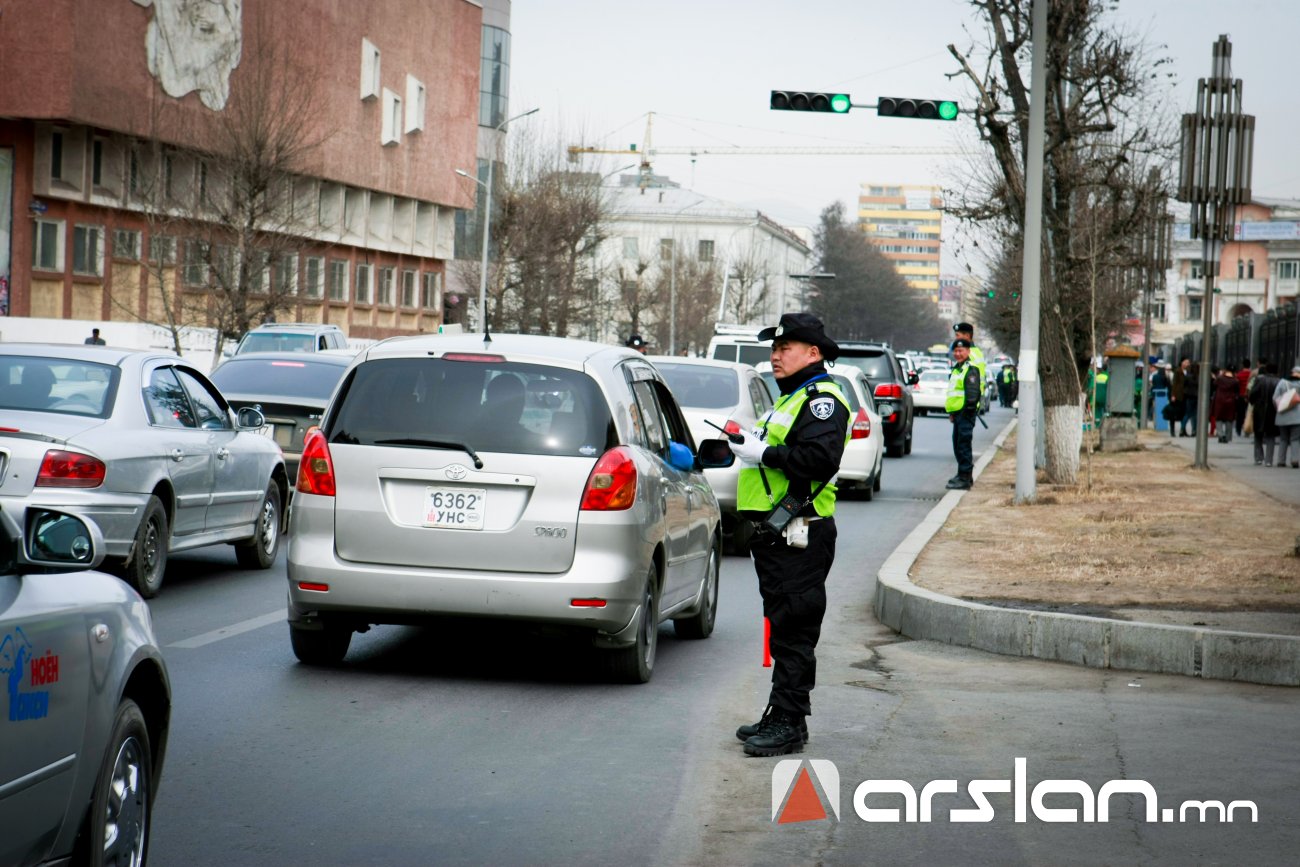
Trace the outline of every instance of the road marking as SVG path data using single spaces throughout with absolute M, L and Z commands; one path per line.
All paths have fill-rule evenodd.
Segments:
M 282 623 L 287 621 L 287 609 L 283 609 L 246 620 L 177 642 L 172 643 L 167 647 L 191 649 L 198 648 L 228 638 L 264 627 L 278 622 Z

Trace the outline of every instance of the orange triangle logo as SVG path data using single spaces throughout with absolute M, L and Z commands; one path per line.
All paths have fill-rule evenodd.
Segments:
M 777 823 L 789 823 L 820 820 L 826 819 L 827 815 L 813 785 L 806 767 L 800 769 L 785 807 Z

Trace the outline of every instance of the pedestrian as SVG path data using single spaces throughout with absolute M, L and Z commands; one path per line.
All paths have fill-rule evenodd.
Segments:
M 1181 398 L 1182 412 L 1179 428 L 1179 437 L 1196 436 L 1197 415 L 1199 399 L 1199 365 L 1194 363 L 1189 359 L 1184 359 L 1180 368 L 1183 380 L 1182 399 Z M 1191 427 L 1190 433 L 1187 428 L 1190 421 Z
M 1290 464 L 1291 468 L 1300 468 L 1300 366 L 1292 368 L 1287 379 L 1279 379 L 1272 394 L 1272 399 L 1277 411 L 1275 420 L 1278 430 L 1278 447 L 1276 466 L 1285 467 L 1289 450 L 1291 459 Z
M 968 490 L 973 484 L 973 462 L 972 441 L 980 400 L 980 372 L 970 360 L 971 345 L 969 340 L 959 338 L 953 342 L 952 351 L 954 362 L 951 370 L 945 408 L 953 427 L 952 440 L 958 473 L 946 484 L 947 489 Z
M 1260 366 L 1263 370 L 1255 375 L 1248 397 L 1250 403 L 1254 430 L 1254 456 L 1256 465 L 1273 466 L 1274 453 L 1278 431 L 1276 424 L 1276 406 L 1272 396 L 1278 385 L 1277 368 L 1276 364 L 1270 361 L 1261 361 Z
M 1248 402 L 1246 398 L 1252 373 L 1249 359 L 1243 359 L 1240 368 L 1235 372 L 1239 383 L 1239 395 L 1237 401 L 1237 413 L 1235 421 L 1235 427 L 1237 435 L 1242 435 Z
M 1002 369 L 999 374 L 999 398 L 1001 407 L 1010 407 L 1013 400 L 1012 394 L 1014 385 L 1016 381 L 1016 374 L 1014 364 L 1007 363 Z
M 1150 391 L 1149 417 L 1152 418 L 1153 426 L 1157 431 L 1161 425 L 1155 419 L 1156 408 L 1160 407 L 1161 412 L 1169 405 L 1170 376 L 1167 372 L 1168 364 L 1163 362 L 1157 362 L 1151 378 Z M 1163 417 L 1167 422 L 1167 416 Z
M 1104 362 L 1098 370 L 1090 367 L 1089 378 L 1088 399 L 1095 424 L 1100 425 L 1101 420 L 1106 414 L 1106 408 L 1108 396 L 1108 387 L 1109 373 L 1108 368 Z
M 100 337 L 100 329 L 96 327 L 97 328 L 92 328 L 91 336 L 84 340 L 84 345 L 106 345 L 106 341 Z
M 757 338 L 772 341 L 771 364 L 781 397 L 752 432 L 743 432 L 743 442 L 730 444 L 740 463 L 737 504 L 741 517 L 755 521 L 756 531 L 751 546 L 764 612 L 770 626 L 769 643 L 773 663 L 772 682 L 767 708 L 758 722 L 740 727 L 736 733 L 747 756 L 772 756 L 801 751 L 808 738 L 806 719 L 811 713 L 810 694 L 815 685 L 817 644 L 826 607 L 825 582 L 834 558 L 837 531 L 835 526 L 836 486 L 832 483 L 849 437 L 850 407 L 824 364 L 839 357 L 839 346 L 826 335 L 822 321 L 810 313 L 785 313 L 777 326 L 762 329 Z
M 1189 384 L 1187 374 L 1190 364 L 1190 360 L 1185 358 L 1180 361 L 1179 365 L 1174 371 L 1171 382 L 1171 386 L 1169 408 L 1167 416 L 1170 422 L 1170 436 L 1186 436 L 1179 428 L 1184 415 L 1185 402 L 1184 398 L 1186 390 Z
M 1224 367 L 1213 382 L 1212 397 L 1212 412 L 1216 422 L 1219 443 L 1231 443 L 1236 416 L 1236 403 L 1239 391 L 1239 383 L 1233 369 Z

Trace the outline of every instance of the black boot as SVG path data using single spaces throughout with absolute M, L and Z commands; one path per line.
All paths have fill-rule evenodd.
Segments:
M 802 715 L 794 714 L 781 708 L 774 708 L 760 723 L 758 732 L 744 743 L 743 750 L 746 755 L 758 757 L 772 757 L 802 751 L 804 742 L 801 731 L 807 726 Z
M 740 726 L 736 732 L 737 738 L 743 742 L 758 734 L 763 724 L 775 710 L 771 705 L 764 712 L 763 716 L 757 722 Z M 800 731 L 803 743 L 807 743 L 809 739 L 808 731 L 806 723 L 806 719 L 800 718 Z
M 950 490 L 967 490 L 972 487 L 973 481 L 971 478 L 958 476 L 951 480 L 947 483 L 946 488 Z

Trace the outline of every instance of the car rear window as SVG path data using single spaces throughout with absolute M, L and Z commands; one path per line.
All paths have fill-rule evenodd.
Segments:
M 617 444 L 617 435 L 605 398 L 593 379 L 580 371 L 510 361 L 464 361 L 435 358 L 406 358 L 372 360 L 357 367 L 341 392 L 325 428 L 329 443 L 444 448 L 465 445 L 476 451 L 594 457 Z
M 732 409 L 740 403 L 739 380 L 736 370 L 732 369 L 687 364 L 657 363 L 657 366 L 680 405 L 684 407 L 707 409 Z
M 291 351 L 296 352 L 312 352 L 317 344 L 315 335 L 308 333 L 289 332 L 285 333 L 266 332 L 246 335 L 244 339 L 238 347 L 237 354 L 259 352 Z
M 847 401 L 853 413 L 857 412 L 861 405 L 856 392 L 851 382 L 848 377 L 838 375 L 834 375 L 832 378 L 836 383 Z
M 862 370 L 873 383 L 895 381 L 895 374 L 887 356 L 883 353 L 851 355 L 842 350 L 840 357 L 836 363 L 852 365 Z
M 305 398 L 324 401 L 328 399 L 346 369 L 346 365 L 341 365 L 311 361 L 254 359 L 245 360 L 233 359 L 223 364 L 212 373 L 211 380 L 226 396 L 237 394 L 264 396 Z
M 939 370 L 926 370 L 920 374 L 920 381 L 930 381 L 943 382 L 949 378 L 949 373 Z
M 90 362 L 23 356 L 0 357 L 0 409 L 36 411 L 78 416 L 105 418 L 111 413 L 121 371 L 117 366 Z

